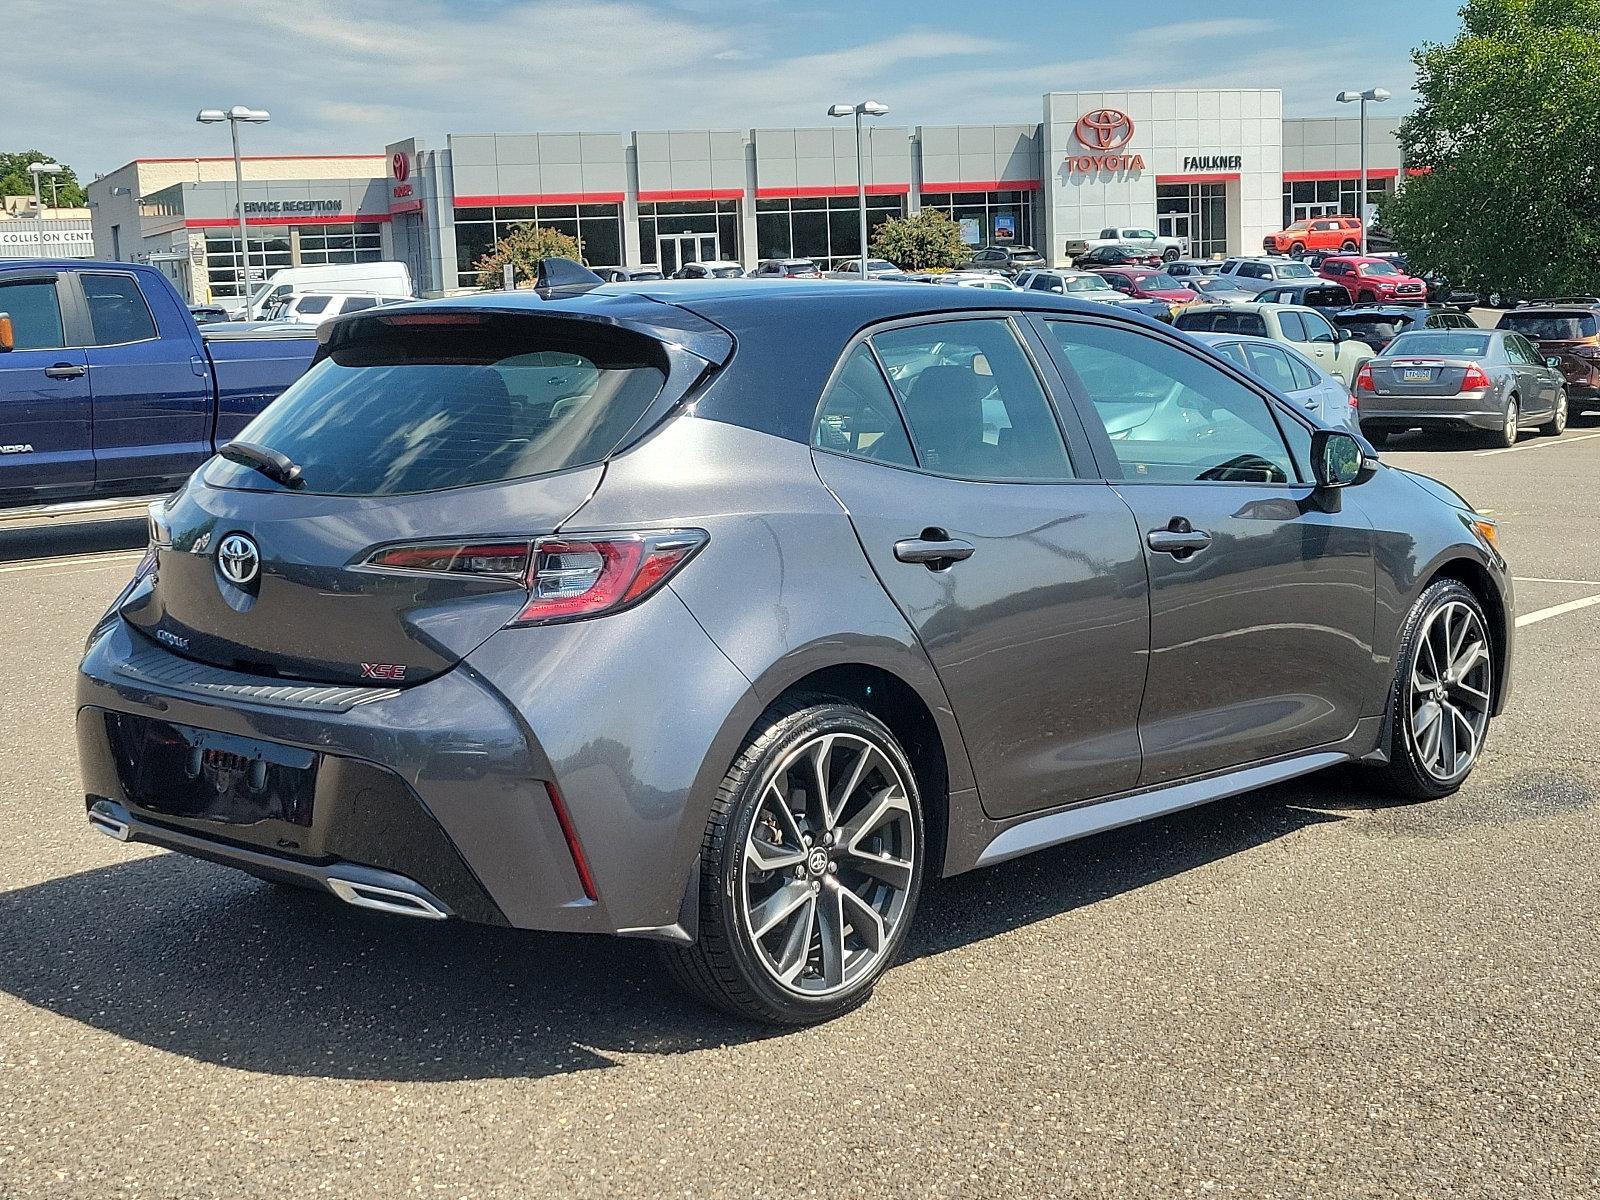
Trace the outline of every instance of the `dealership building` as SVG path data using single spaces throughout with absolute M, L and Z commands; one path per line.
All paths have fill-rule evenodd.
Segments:
M 476 284 L 475 262 L 514 225 L 531 221 L 577 236 L 591 265 L 657 265 L 669 272 L 688 260 L 809 257 L 829 266 L 858 253 L 856 146 L 853 125 L 842 121 L 816 128 L 449 134 L 437 145 L 415 137 L 389 144 L 382 155 L 248 159 L 244 200 L 252 269 L 393 257 L 409 263 L 420 293 L 439 294 Z M 1297 219 L 1359 210 L 1360 123 L 1354 115 L 1285 120 L 1279 90 L 1056 92 L 1044 96 L 1041 122 L 911 127 L 868 121 L 863 156 L 870 222 L 934 207 L 951 215 L 970 244 L 1029 244 L 1061 264 L 1069 241 L 1109 226 L 1138 226 L 1189 238 L 1196 257 L 1258 251 L 1263 235 Z M 107 257 L 164 263 L 193 299 L 232 295 L 239 254 L 230 159 L 139 160 L 89 185 L 96 251 Z M 1369 202 L 1396 186 L 1403 172 L 1394 121 L 1373 119 L 1368 132 Z

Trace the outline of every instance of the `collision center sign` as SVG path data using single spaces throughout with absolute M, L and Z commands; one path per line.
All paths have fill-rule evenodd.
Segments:
M 1067 156 L 1066 166 L 1069 171 L 1088 173 L 1111 171 L 1141 171 L 1146 167 L 1142 154 L 1122 152 L 1134 135 L 1135 127 L 1131 118 L 1122 110 L 1102 108 L 1084 113 L 1075 124 L 1074 131 L 1077 141 L 1089 152 Z

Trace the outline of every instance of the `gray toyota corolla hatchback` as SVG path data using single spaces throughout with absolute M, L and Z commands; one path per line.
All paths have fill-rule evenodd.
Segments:
M 77 726 L 89 821 L 112 836 L 164 846 L 399 915 L 656 939 L 682 982 L 716 1005 L 769 1022 L 813 1023 L 859 1004 L 905 943 L 923 882 L 1348 761 L 1370 764 L 1407 797 L 1450 794 L 1470 772 L 1509 687 L 1511 586 L 1491 522 L 1442 485 L 1383 465 L 1350 434 L 1317 427 L 1254 377 L 1171 329 L 1112 308 L 1038 295 L 905 286 L 726 281 L 501 294 L 388 308 L 326 325 L 316 365 L 152 516 L 150 554 L 90 638 L 79 679 Z

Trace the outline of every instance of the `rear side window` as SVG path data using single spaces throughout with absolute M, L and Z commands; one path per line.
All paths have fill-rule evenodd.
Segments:
M 0 312 L 10 316 L 13 325 L 14 349 L 19 350 L 60 348 L 66 345 L 55 281 L 48 279 L 0 284 Z
M 1049 481 L 1073 477 L 1061 433 L 1035 370 L 1007 320 L 986 319 L 923 324 L 879 333 L 872 339 L 885 363 L 909 427 L 920 465 L 928 471 L 956 478 L 993 481 Z
M 305 314 L 316 314 L 325 311 L 330 303 L 331 297 L 324 295 L 320 296 L 306 296 L 301 298 L 296 307 L 297 312 Z
M 1252 373 L 1273 387 L 1285 392 L 1296 390 L 1300 386 L 1294 375 L 1287 354 L 1276 347 L 1251 344 L 1247 348 Z
M 157 333 L 152 315 L 135 279 L 127 275 L 84 274 L 79 277 L 89 308 L 95 343 L 101 346 L 118 345 L 156 339 Z
M 463 314 L 456 325 L 410 324 L 407 317 L 359 317 L 355 335 L 337 344 L 238 436 L 283 453 L 302 467 L 304 491 L 323 494 L 378 496 L 416 493 L 534 476 L 599 462 L 613 452 L 664 387 L 667 366 L 659 344 L 641 336 L 536 316 Z M 207 480 L 223 486 L 276 489 L 278 485 L 239 464 L 216 459 L 208 470 Z
M 882 462 L 906 466 L 915 465 L 915 459 L 892 393 L 870 349 L 863 343 L 852 351 L 824 399 L 812 442 L 819 448 Z

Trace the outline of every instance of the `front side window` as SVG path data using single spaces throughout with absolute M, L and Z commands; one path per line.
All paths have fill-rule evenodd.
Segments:
M 1308 312 L 1298 314 L 1306 333 L 1306 340 L 1315 343 L 1332 343 L 1338 340 L 1332 327 L 1326 319 L 1317 314 Z
M 62 348 L 66 345 L 55 280 L 53 279 L 23 281 L 0 284 L 0 314 L 10 315 L 13 327 L 14 350 Z
M 929 323 L 887 331 L 873 337 L 907 421 L 919 464 L 928 471 L 957 478 L 993 481 L 1050 481 L 1073 477 L 1059 426 L 1036 373 L 1009 322 L 997 319 Z
M 824 399 L 813 436 L 813 445 L 819 448 L 882 462 L 905 466 L 915 465 L 915 459 L 893 395 L 869 346 L 862 344 L 853 349 Z
M 1109 439 L 1124 480 L 1159 482 L 1211 482 L 1290 483 L 1297 477 L 1289 452 L 1265 399 L 1228 376 L 1216 366 L 1165 341 L 1132 330 L 1082 322 L 1052 320 L 1047 323 L 1060 351 L 1069 385 L 1086 399 Z
M 85 273 L 79 277 L 89 309 L 95 344 L 102 346 L 118 345 L 156 339 L 157 333 L 152 315 L 135 279 L 127 275 L 106 275 Z

